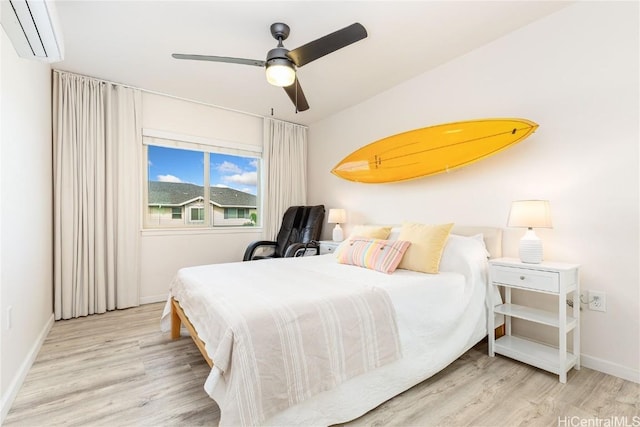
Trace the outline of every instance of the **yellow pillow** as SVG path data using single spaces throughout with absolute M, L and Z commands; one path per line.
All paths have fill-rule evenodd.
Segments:
M 391 226 L 386 227 L 367 225 L 357 225 L 351 233 L 350 237 L 358 237 L 374 239 L 386 240 L 391 232 Z
M 431 225 L 403 222 L 398 240 L 408 241 L 412 243 L 405 253 L 398 267 L 398 268 L 428 273 L 438 273 L 440 260 L 447 240 L 450 232 L 454 224 Z

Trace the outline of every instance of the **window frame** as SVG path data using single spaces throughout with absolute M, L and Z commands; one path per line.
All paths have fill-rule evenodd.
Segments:
M 172 210 L 171 215 L 171 219 L 174 220 L 178 219 L 181 220 L 183 219 L 183 208 L 180 206 L 175 206 L 171 208 Z M 177 218 L 176 216 L 177 214 Z
M 141 213 L 142 217 L 143 231 L 194 230 L 215 230 L 252 231 L 259 232 L 262 228 L 263 196 L 264 189 L 262 184 L 263 160 L 261 142 L 254 145 L 169 132 L 165 131 L 143 128 L 142 136 L 143 152 L 143 184 L 144 188 Z M 160 225 L 151 223 L 147 213 L 149 193 L 149 153 L 148 146 L 155 146 L 201 152 L 203 156 L 203 186 L 205 190 L 203 196 L 203 207 L 198 207 L 204 210 L 204 221 L 191 221 L 191 207 L 186 207 L 190 213 L 184 212 L 181 224 Z M 210 202 L 210 191 L 206 191 L 211 188 L 210 177 L 210 162 L 211 154 L 221 154 L 257 159 L 256 206 L 258 221 L 254 226 L 249 227 L 245 225 L 213 225 L 213 219 L 214 204 Z M 210 209 L 205 209 L 208 205 Z M 173 220 L 173 210 L 171 215 Z
M 205 216 L 206 211 L 204 206 L 189 206 L 188 209 L 189 209 L 188 222 L 191 224 L 196 223 L 202 223 L 206 221 Z M 198 214 L 197 216 L 203 218 L 201 219 L 193 219 L 194 214 L 193 216 L 194 211 L 202 211 L 202 214 Z
M 246 207 L 237 207 L 233 208 L 225 208 L 225 218 L 236 219 L 250 219 L 250 213 L 251 209 Z M 228 216 L 228 211 L 232 211 L 230 210 L 235 210 L 235 216 Z

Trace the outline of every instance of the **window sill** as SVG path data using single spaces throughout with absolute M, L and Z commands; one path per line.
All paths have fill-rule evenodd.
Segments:
M 141 229 L 141 237 L 154 236 L 165 236 L 188 235 L 228 234 L 240 234 L 249 233 L 258 234 L 262 233 L 262 227 L 244 227 L 240 226 L 240 227 L 199 228 L 174 228 L 152 229 Z

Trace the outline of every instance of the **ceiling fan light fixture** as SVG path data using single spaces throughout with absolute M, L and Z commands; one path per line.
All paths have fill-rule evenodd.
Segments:
M 296 74 L 294 67 L 287 59 L 280 58 L 276 58 L 267 62 L 266 67 L 266 76 L 269 83 L 275 86 L 282 87 L 287 87 L 291 85 L 295 82 Z

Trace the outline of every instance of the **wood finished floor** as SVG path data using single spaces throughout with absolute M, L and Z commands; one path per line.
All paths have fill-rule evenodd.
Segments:
M 168 333 L 159 332 L 159 319 L 164 304 L 151 304 L 136 308 L 55 323 L 4 422 L 4 426 L 173 426 L 218 425 L 219 409 L 202 389 L 209 369 L 189 337 L 171 341 Z M 479 343 L 443 371 L 348 424 L 354 426 L 571 426 L 590 419 L 593 427 L 600 420 L 616 418 L 636 427 L 640 422 L 640 385 L 588 369 L 570 371 L 567 385 L 560 384 L 554 375 L 503 357 L 488 358 L 485 343 Z M 559 418 L 568 422 L 559 425 Z

